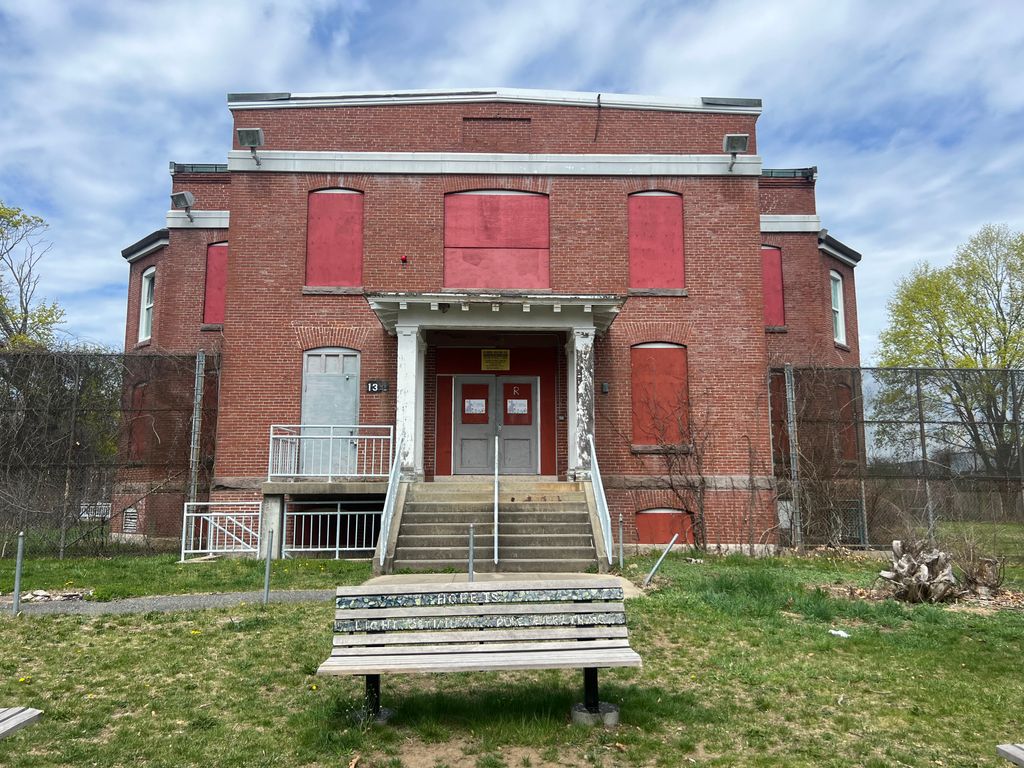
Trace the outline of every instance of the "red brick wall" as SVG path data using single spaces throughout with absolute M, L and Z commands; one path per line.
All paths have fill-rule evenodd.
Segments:
M 230 174 L 226 172 L 222 173 L 179 173 L 171 175 L 172 185 L 172 193 L 184 191 L 191 191 L 195 197 L 195 210 L 228 210 L 230 198 Z
M 761 213 L 774 215 L 793 214 L 815 214 L 815 183 L 813 179 L 795 178 L 783 178 L 761 177 L 759 184 L 759 193 Z

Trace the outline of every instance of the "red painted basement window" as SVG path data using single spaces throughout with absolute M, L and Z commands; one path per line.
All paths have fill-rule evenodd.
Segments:
M 206 276 L 203 320 L 204 324 L 223 324 L 225 316 L 226 288 L 226 280 L 228 249 L 228 243 L 210 244 L 207 249 Z
M 308 197 L 306 270 L 305 285 L 313 287 L 354 287 L 362 285 L 363 239 L 363 195 L 359 191 L 344 189 L 326 189 L 311 192 Z
M 640 289 L 681 289 L 685 287 L 685 276 L 683 242 L 683 210 L 682 197 L 678 194 L 656 191 L 636 193 L 628 197 L 629 253 L 629 287 Z
M 766 327 L 781 327 L 785 325 L 785 317 L 781 249 L 769 246 L 762 246 L 761 250 L 762 260 L 762 276 L 764 307 L 764 323 Z
M 655 342 L 636 345 L 631 348 L 632 436 L 633 444 L 640 446 L 674 446 L 689 443 L 689 418 L 687 356 L 686 348 L 677 344 Z
M 444 244 L 445 252 L 444 287 L 479 289 L 522 288 L 546 288 L 550 287 L 549 270 L 549 208 L 547 195 L 503 190 L 485 190 L 473 192 L 455 193 L 445 196 L 445 221 Z

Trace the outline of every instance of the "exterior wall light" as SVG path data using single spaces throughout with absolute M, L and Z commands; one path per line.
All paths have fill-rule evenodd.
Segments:
M 172 193 L 170 197 L 173 210 L 184 210 L 190 222 L 194 222 L 194 218 L 191 211 L 195 201 L 193 193 L 186 191 Z
M 262 128 L 240 128 L 236 130 L 239 145 L 244 148 L 248 147 L 251 151 L 253 159 L 258 167 L 261 166 L 261 161 L 257 154 L 257 148 L 264 145 L 264 133 Z
M 726 134 L 723 138 L 723 152 L 732 155 L 728 169 L 731 173 L 739 153 L 747 152 L 749 145 L 749 134 Z

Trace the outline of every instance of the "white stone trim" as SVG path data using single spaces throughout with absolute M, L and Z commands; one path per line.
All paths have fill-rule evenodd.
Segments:
M 543 154 L 432 152 L 343 152 L 264 150 L 259 152 L 261 165 L 257 166 L 249 151 L 233 150 L 228 153 L 228 171 L 314 173 L 513 175 L 679 176 L 761 176 L 762 158 L 756 155 L 739 155 L 730 172 L 731 156 L 715 154 L 702 155 L 640 154 Z
M 760 115 L 762 110 L 760 105 L 707 103 L 700 97 L 669 99 L 661 97 L 625 94 L 532 89 L 488 88 L 444 91 L 432 89 L 397 91 L 291 93 L 285 98 L 271 100 L 229 101 L 229 110 L 249 110 L 293 108 L 364 106 L 407 104 L 469 103 L 493 102 L 568 106 L 597 107 L 599 95 L 601 107 L 622 109 Z
M 190 221 L 185 211 L 175 210 L 169 210 L 166 216 L 166 227 L 170 229 L 180 228 L 185 229 L 227 229 L 229 224 L 230 211 L 194 210 L 190 211 L 194 221 Z
M 819 251 L 831 257 L 836 259 L 842 263 L 853 268 L 857 267 L 858 263 L 844 254 L 822 242 L 819 242 Z
M 161 238 L 135 253 L 131 257 L 125 260 L 130 264 L 133 263 L 156 251 L 169 245 L 169 238 Z
M 816 215 L 795 214 L 791 215 L 760 215 L 760 230 L 765 233 L 800 232 L 819 232 L 821 228 L 820 217 Z

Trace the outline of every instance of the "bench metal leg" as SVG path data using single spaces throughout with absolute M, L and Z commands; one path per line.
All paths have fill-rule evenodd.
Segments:
M 380 675 L 365 675 L 365 694 L 366 714 L 368 718 L 373 719 L 379 718 L 381 710 L 380 701 Z
M 593 714 L 598 714 L 600 710 L 598 680 L 598 668 L 584 668 L 584 704 L 587 711 Z

